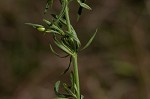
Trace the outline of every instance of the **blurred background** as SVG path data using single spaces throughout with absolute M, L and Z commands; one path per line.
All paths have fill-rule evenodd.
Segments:
M 87 4 L 91 6 L 93 10 L 91 11 L 84 10 L 83 14 L 79 22 L 76 22 L 78 4 L 71 4 L 71 21 L 76 30 L 83 46 L 87 42 L 97 27 L 99 29 L 95 39 L 90 47 L 82 52 L 79 53 L 79 66 L 81 89 L 82 94 L 85 96 L 85 99 L 150 99 L 150 33 L 150 0 L 87 0 Z M 53 86 L 56 81 L 60 79 L 63 81 L 68 81 L 69 73 L 63 76 L 59 76 L 66 68 L 68 66 L 69 58 L 61 59 L 53 55 L 49 47 L 49 43 L 52 42 L 50 34 L 43 36 L 43 33 L 39 32 L 31 27 L 23 24 L 29 22 L 43 24 L 42 18 L 51 19 L 50 13 L 54 13 L 58 14 L 61 8 L 59 6 L 58 0 L 56 0 L 53 10 L 48 10 L 48 14 L 43 15 L 46 0 L 2 0 L 0 3 L 0 99 L 51 99 L 55 96 L 53 90 Z M 57 51 L 62 52 L 56 48 Z

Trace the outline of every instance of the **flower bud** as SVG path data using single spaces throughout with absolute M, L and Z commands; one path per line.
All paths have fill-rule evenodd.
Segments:
M 38 27 L 37 30 L 41 32 L 45 31 L 45 28 L 43 27 Z

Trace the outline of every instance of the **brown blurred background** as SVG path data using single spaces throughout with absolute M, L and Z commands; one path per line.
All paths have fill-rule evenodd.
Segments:
M 74 25 L 79 37 L 84 45 L 98 26 L 99 30 L 95 39 L 91 46 L 87 49 L 79 54 L 79 66 L 81 86 L 81 90 L 86 99 L 150 99 L 150 33 L 150 0 L 87 0 L 87 3 L 94 9 L 91 11 L 84 10 L 83 14 L 79 22 L 76 22 L 76 18 L 77 6 L 73 4 L 71 6 L 71 16 L 73 25 Z M 60 79 L 64 81 L 68 81 L 69 74 L 68 73 L 64 76 L 60 77 L 60 75 L 65 69 L 68 65 L 69 59 L 61 59 L 53 55 L 50 50 L 49 45 L 51 41 L 50 35 L 43 36 L 43 34 L 30 27 L 25 25 L 26 22 L 39 23 L 43 24 L 42 20 L 43 18 L 50 19 L 50 13 L 59 13 L 60 7 L 58 7 L 58 0 L 55 3 L 54 10 L 49 10 L 47 15 L 44 15 L 43 13 L 46 0 L 1 0 L 0 5 L 0 99 L 50 99 L 55 96 L 53 90 L 53 86 L 56 81 Z

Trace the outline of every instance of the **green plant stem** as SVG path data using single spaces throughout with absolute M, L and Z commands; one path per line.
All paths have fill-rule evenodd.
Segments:
M 80 91 L 79 78 L 78 68 L 77 57 L 77 53 L 76 52 L 72 55 L 73 61 L 73 68 L 74 66 L 73 70 L 74 68 L 75 83 L 77 87 L 77 94 L 76 92 L 77 99 L 80 99 Z M 71 29 L 71 25 L 69 15 L 69 11 L 68 4 L 65 9 L 65 14 L 67 26 L 69 32 L 73 31 Z M 69 1 L 67 0 L 66 0 L 67 2 Z
M 77 94 L 77 99 L 80 99 L 80 91 L 79 78 L 78 67 L 77 58 L 77 54 L 76 52 L 73 56 L 73 60 L 74 72 L 75 79 L 75 83 L 77 87 L 77 93 L 76 96 Z
M 68 4 L 67 5 L 65 9 L 65 14 L 67 25 L 68 31 L 71 32 L 71 25 L 69 15 L 69 11 Z M 68 2 L 68 0 L 66 0 L 67 4 Z

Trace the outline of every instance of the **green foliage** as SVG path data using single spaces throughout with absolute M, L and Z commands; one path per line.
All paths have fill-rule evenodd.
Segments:
M 70 75 L 71 86 L 70 86 L 65 83 L 62 84 L 64 86 L 61 86 L 61 83 L 62 82 L 58 81 L 55 83 L 54 89 L 55 93 L 57 96 L 58 97 L 53 99 L 83 99 L 83 95 L 80 94 L 79 79 L 78 73 L 77 56 L 79 49 L 81 45 L 80 40 L 79 40 L 76 32 L 70 22 L 69 15 L 69 3 L 74 0 L 59 0 L 62 8 L 59 14 L 58 15 L 52 14 L 51 14 L 53 18 L 52 20 L 54 21 L 48 21 L 50 20 L 43 19 L 43 21 L 46 25 L 47 26 L 39 25 L 40 24 L 26 23 L 26 24 L 31 26 L 41 32 L 49 33 L 52 35 L 55 45 L 65 53 L 67 54 L 64 56 L 59 55 L 53 48 L 50 43 L 50 48 L 52 52 L 53 53 L 57 56 L 61 58 L 64 58 L 70 56 L 70 60 L 69 65 L 65 71 L 62 73 L 64 74 L 68 71 L 71 65 L 72 62 L 74 67 L 73 73 L 72 71 Z M 85 3 L 85 0 L 76 0 L 80 7 L 79 6 L 78 15 L 78 19 L 82 12 L 83 8 L 90 10 L 92 9 Z M 44 13 L 46 13 L 51 5 L 51 7 L 52 7 L 54 0 L 47 0 Z M 96 34 L 97 30 L 96 31 L 94 34 L 87 43 L 81 50 L 86 49 L 92 42 Z M 60 86 L 64 88 L 65 93 L 60 93 L 59 90 Z
M 82 50 L 86 49 L 92 42 L 96 35 L 98 29 L 97 28 L 94 34 L 89 40 L 85 46 L 80 50 Z
M 81 8 L 82 7 L 89 10 L 92 10 L 91 7 L 90 7 L 86 4 L 79 0 L 76 1 L 80 4 Z

